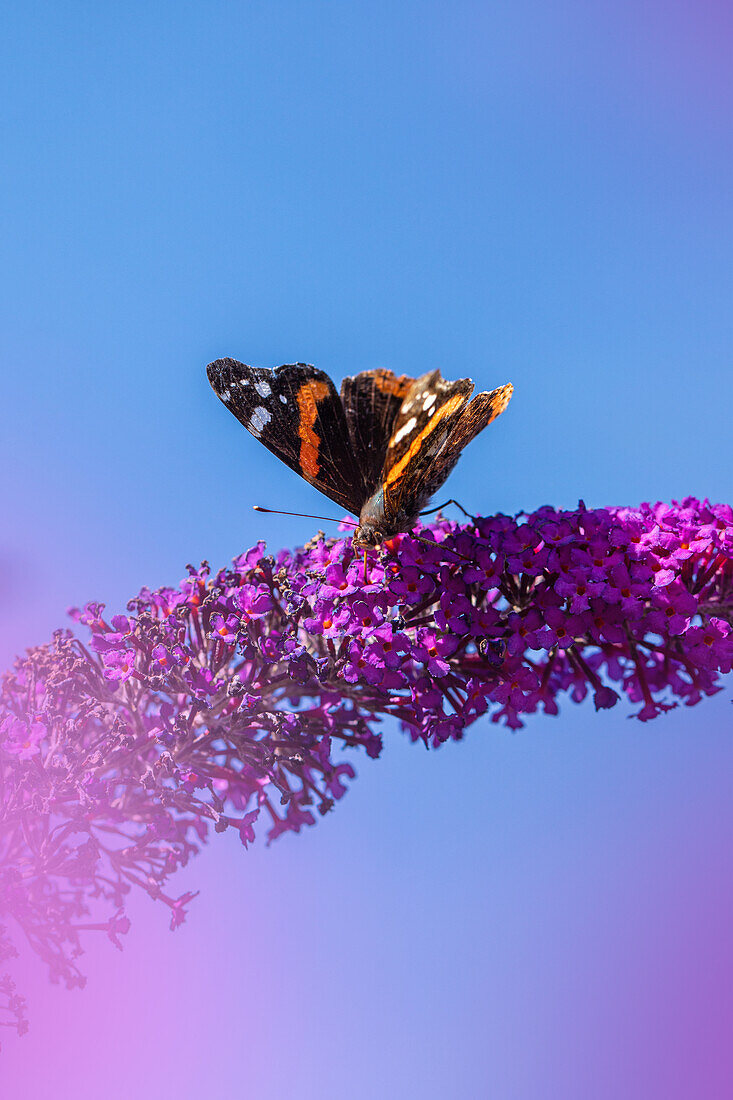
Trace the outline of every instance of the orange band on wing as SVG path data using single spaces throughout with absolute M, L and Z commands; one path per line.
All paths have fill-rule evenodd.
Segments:
M 378 370 L 374 372 L 374 379 L 376 387 L 381 393 L 403 397 L 412 384 L 414 380 L 406 375 L 394 376 L 390 371 L 384 370 Z
M 389 471 L 385 483 L 386 488 L 400 478 L 409 463 L 419 451 L 424 441 L 444 418 L 454 412 L 466 402 L 466 396 L 462 394 L 456 394 L 437 410 L 426 425 L 415 438 L 404 455 Z
M 320 381 L 312 381 L 302 384 L 297 395 L 299 414 L 299 436 L 301 440 L 300 457 L 300 466 L 306 476 L 316 478 L 319 468 L 319 452 L 320 440 L 314 429 L 315 422 L 317 417 L 317 402 L 330 394 L 330 388 L 327 383 Z
M 509 383 L 494 391 L 492 395 L 494 398 L 494 403 L 492 406 L 492 414 L 490 420 L 486 424 L 490 423 L 505 410 L 513 394 L 513 385 Z

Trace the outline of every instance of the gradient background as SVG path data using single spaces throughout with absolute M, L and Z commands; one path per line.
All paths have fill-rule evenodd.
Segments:
M 724 3 L 352 2 L 179 3 L 26 3 L 5 9 L 0 47 L 3 263 L 0 269 L 1 439 L 0 656 L 46 639 L 71 604 L 98 597 L 116 612 L 140 586 L 178 582 L 188 560 L 221 564 L 262 535 L 274 548 L 310 537 L 312 521 L 254 516 L 250 504 L 321 511 L 326 502 L 253 441 L 215 399 L 203 374 L 206 361 L 227 354 L 261 366 L 307 359 L 337 376 L 378 366 L 416 373 L 436 366 L 487 387 L 514 382 L 511 409 L 469 449 L 449 488 L 474 511 L 623 503 L 696 495 L 731 501 L 731 426 L 733 120 L 730 7 Z M 225 1096 L 270 1100 L 479 1097 L 501 1100 L 710 1100 L 733 1095 L 733 898 L 730 701 L 729 693 L 643 726 L 625 712 L 567 706 L 559 719 L 538 718 L 516 736 L 479 721 L 463 743 L 428 754 L 391 730 L 380 763 L 358 760 L 359 779 L 335 812 L 305 835 L 247 851 L 224 835 L 178 878 L 177 890 L 202 888 L 185 927 L 171 936 L 163 909 L 138 898 L 124 954 L 90 940 L 84 993 L 50 988 L 40 967 L 28 965 L 32 1032 L 21 1042 L 9 1035 L 0 1064 L 0 1090 L 24 1100 Z

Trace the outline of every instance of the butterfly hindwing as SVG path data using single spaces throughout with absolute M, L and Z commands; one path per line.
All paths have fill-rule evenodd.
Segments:
M 343 508 L 357 515 L 365 498 L 364 478 L 355 457 L 341 399 L 328 375 L 308 364 L 287 364 L 273 370 L 251 367 L 226 357 L 209 364 L 207 372 L 212 387 L 224 404 L 251 433 L 283 462 Z
M 398 376 L 387 370 L 379 369 L 359 373 L 344 379 L 341 388 L 341 397 L 354 453 L 363 476 L 367 497 L 380 485 L 389 442 L 404 399 L 415 381 L 407 376 Z

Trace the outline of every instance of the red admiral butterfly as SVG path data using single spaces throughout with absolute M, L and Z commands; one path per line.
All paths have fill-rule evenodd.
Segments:
M 446 479 L 466 445 L 506 408 L 513 391 L 511 384 L 471 397 L 474 387 L 471 380 L 445 381 L 437 369 L 416 379 L 381 369 L 368 371 L 343 379 L 340 396 L 328 375 L 308 364 L 286 364 L 273 370 L 251 367 L 226 357 L 209 364 L 206 371 L 214 391 L 240 422 L 276 456 L 328 497 L 360 519 L 352 540 L 355 548 L 370 548 L 397 534 L 413 529 L 425 504 Z

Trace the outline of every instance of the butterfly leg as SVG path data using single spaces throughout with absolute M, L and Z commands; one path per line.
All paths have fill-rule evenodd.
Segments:
M 449 499 L 438 506 L 422 512 L 419 514 L 422 516 L 430 515 L 440 511 L 449 504 L 455 504 L 464 515 L 475 525 L 476 523 L 476 517 L 469 513 L 459 502 L 452 498 Z

